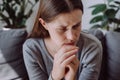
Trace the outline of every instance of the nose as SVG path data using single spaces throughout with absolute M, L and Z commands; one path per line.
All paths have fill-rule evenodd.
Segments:
M 74 31 L 73 30 L 69 30 L 66 35 L 68 40 L 73 41 L 75 40 L 76 36 Z

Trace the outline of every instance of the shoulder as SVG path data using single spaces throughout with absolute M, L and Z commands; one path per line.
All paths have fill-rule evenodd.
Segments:
M 28 58 L 34 61 L 34 60 L 38 59 L 36 58 L 36 54 L 39 55 L 39 57 L 41 57 L 40 53 L 41 55 L 40 47 L 41 49 L 41 44 L 40 44 L 42 41 L 42 39 L 38 38 L 40 39 L 36 38 L 38 39 L 34 38 L 30 38 L 28 39 L 27 39 L 23 45 L 23 52 L 24 58 L 25 56 L 27 60 Z M 38 53 L 39 53 L 40 54 L 38 54 Z
M 83 45 L 81 46 L 82 54 L 83 56 L 88 55 L 86 56 L 91 55 L 98 55 L 98 53 L 101 57 L 102 53 L 102 45 L 100 41 L 94 36 L 91 34 L 85 32 L 81 32 L 81 36 L 80 37 L 81 41 L 78 43 Z
M 101 47 L 102 47 L 100 40 L 97 39 L 99 38 L 97 38 L 93 35 L 86 32 L 81 31 L 83 32 L 81 32 L 81 37 L 79 38 L 82 38 L 84 43 L 84 47 L 85 45 L 86 47 L 90 45 L 92 46 Z
M 37 38 L 30 38 L 28 39 L 27 39 L 23 45 L 23 51 L 31 53 L 33 53 L 41 51 L 41 49 L 43 46 L 43 39 L 39 38 L 35 39 Z
M 81 55 L 82 55 L 82 57 L 84 57 L 84 59 L 86 59 L 85 62 L 87 59 L 92 59 L 94 57 L 98 56 L 101 59 L 102 56 L 102 45 L 101 42 L 96 37 L 91 34 L 85 32 L 81 32 L 81 37 L 83 41 L 83 46 L 82 46 L 82 54 Z M 89 58 L 88 58 L 89 57 Z M 92 57 L 92 58 L 91 57 Z
M 24 42 L 23 47 L 28 46 L 29 47 L 33 47 L 41 43 L 39 42 L 42 42 L 42 39 L 40 38 L 38 39 L 34 38 L 30 38 L 28 39 Z

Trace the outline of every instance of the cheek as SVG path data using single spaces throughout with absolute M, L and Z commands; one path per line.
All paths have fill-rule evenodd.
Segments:
M 57 44 L 62 44 L 63 43 L 65 38 L 64 34 L 58 32 L 54 30 L 48 33 L 50 33 L 50 38 Z
M 59 34 L 57 33 L 53 35 L 55 35 L 54 38 L 55 36 L 55 40 L 58 44 L 59 43 L 63 42 L 65 38 L 64 34 Z
M 58 47 L 62 46 L 64 44 L 65 40 L 65 38 L 61 35 L 54 34 L 57 36 L 54 36 L 53 40 Z
M 76 42 L 77 42 L 80 36 L 81 29 L 77 29 L 75 32 L 75 38 Z
M 79 27 L 76 31 L 75 29 L 75 36 L 78 37 L 80 36 L 81 29 Z

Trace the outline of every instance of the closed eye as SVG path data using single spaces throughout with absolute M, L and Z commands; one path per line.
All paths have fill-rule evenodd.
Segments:
M 64 27 L 62 28 L 60 28 L 56 29 L 60 32 L 64 32 L 68 30 Z
M 73 26 L 73 29 L 76 29 L 81 26 L 81 22 L 77 23 L 77 24 Z

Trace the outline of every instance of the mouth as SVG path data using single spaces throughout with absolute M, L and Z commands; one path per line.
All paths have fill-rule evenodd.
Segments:
M 64 45 L 75 45 L 75 43 L 73 42 L 71 43 L 64 43 Z

